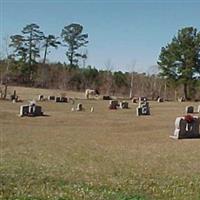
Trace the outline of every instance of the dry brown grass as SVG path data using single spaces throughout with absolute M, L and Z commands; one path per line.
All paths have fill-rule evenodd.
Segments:
M 82 103 L 87 111 L 81 112 L 71 112 L 72 104 L 58 104 L 51 102 L 40 102 L 47 117 L 23 118 L 18 117 L 20 103 L 13 104 L 10 102 L 0 101 L 1 153 L 1 199 L 99 199 L 173 199 L 183 199 L 194 200 L 200 199 L 200 140 L 194 139 L 174 141 L 168 137 L 174 130 L 174 121 L 176 117 L 184 114 L 185 106 L 191 104 L 197 106 L 197 103 L 188 103 L 166 102 L 162 103 L 150 102 L 152 116 L 136 117 L 135 110 L 136 104 L 130 104 L 130 109 L 112 111 L 108 110 L 108 102 L 100 100 L 75 100 Z M 58 91 L 25 88 L 17 88 L 18 95 L 24 100 L 36 98 L 38 94 L 52 95 L 62 93 Z M 67 92 L 67 95 L 80 97 L 84 98 L 84 94 L 71 92 Z M 89 112 L 91 105 L 95 110 L 93 114 Z

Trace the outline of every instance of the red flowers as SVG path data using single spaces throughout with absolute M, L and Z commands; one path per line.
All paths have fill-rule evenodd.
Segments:
M 187 115 L 184 117 L 185 119 L 188 123 L 192 123 L 194 120 L 193 116 L 191 115 Z

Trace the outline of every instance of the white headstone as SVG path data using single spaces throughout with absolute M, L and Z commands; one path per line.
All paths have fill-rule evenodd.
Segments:
M 197 112 L 200 113 L 200 104 L 197 109 Z

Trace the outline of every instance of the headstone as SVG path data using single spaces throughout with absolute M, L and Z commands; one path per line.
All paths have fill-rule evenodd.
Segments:
M 139 97 L 138 101 L 139 99 L 139 103 L 140 102 L 148 101 L 147 97 Z
M 42 108 L 41 106 L 38 106 L 34 103 L 36 102 L 30 102 L 30 104 L 28 105 L 24 105 L 20 106 L 20 112 L 19 116 L 21 117 L 26 116 L 41 116 L 43 115 Z
M 138 98 L 133 98 L 132 101 L 132 103 L 137 103 Z
M 189 113 L 194 113 L 194 107 L 192 106 L 186 106 L 185 110 L 186 114 Z
M 20 107 L 20 112 L 19 116 L 21 117 L 26 116 L 28 116 L 29 110 L 29 105 L 23 105 L 21 106 Z
M 197 109 L 197 112 L 200 113 L 200 104 Z
M 55 102 L 61 102 L 61 97 L 55 97 Z
M 48 96 L 48 100 L 53 101 L 55 101 L 55 96 Z
M 117 100 L 110 100 L 109 105 L 109 109 L 118 109 L 116 108 L 120 105 L 119 104 Z
M 185 100 L 185 98 L 183 97 L 179 97 L 178 100 L 178 102 L 184 102 Z
M 38 101 L 43 101 L 44 100 L 44 96 L 42 95 L 38 95 Z
M 121 102 L 120 103 L 120 108 L 123 109 L 128 109 L 128 102 L 124 101 L 123 101 Z
M 162 103 L 160 102 L 164 102 L 164 99 L 160 97 L 157 99 L 157 102 Z
M 77 106 L 76 111 L 82 111 L 83 109 L 83 107 L 81 103 L 78 103 Z
M 72 107 L 71 110 L 73 113 L 75 111 L 74 107 Z
M 59 96 L 55 98 L 55 102 L 63 103 L 67 103 L 68 102 L 68 98 L 67 97 L 63 97 Z
M 91 107 L 90 110 L 90 112 L 94 112 L 94 107 Z
M 200 136 L 199 128 L 200 124 L 200 118 L 198 116 L 194 116 L 188 115 L 184 117 L 177 117 L 175 121 L 175 130 L 173 135 L 171 136 L 170 137 L 174 139 L 191 138 L 199 138 Z
M 143 99 L 144 100 L 139 102 L 139 106 L 136 108 L 136 112 L 137 116 L 144 115 L 150 115 L 150 111 L 149 102 L 148 104 L 147 100 Z
M 113 99 L 109 96 L 103 96 L 103 100 L 111 100 Z

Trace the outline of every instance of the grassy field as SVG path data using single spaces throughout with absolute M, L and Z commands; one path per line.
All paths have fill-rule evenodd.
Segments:
M 0 173 L 1 192 L 0 199 L 37 200 L 44 200 L 48 199 L 57 200 L 152 200 L 162 199 L 171 200 L 177 199 L 184 200 L 200 200 L 200 140 L 196 139 L 182 140 L 173 140 L 168 137 L 173 133 L 175 118 L 184 114 L 185 106 L 191 104 L 197 107 L 198 103 L 188 103 L 166 102 L 162 103 L 150 102 L 152 116 L 136 117 L 135 110 L 137 104 L 130 103 L 130 110 L 108 110 L 108 102 L 100 100 L 76 100 L 76 104 L 81 101 L 86 110 L 82 112 L 71 112 L 72 104 L 60 104 L 52 102 L 39 102 L 47 116 L 43 117 L 17 117 L 21 103 L 12 103 L 8 101 L 0 101 L 1 160 Z M 38 94 L 52 95 L 61 93 L 59 91 L 24 88 L 17 88 L 17 92 L 22 99 L 26 100 L 36 98 Z M 84 94 L 70 92 L 66 92 L 67 95 L 84 98 Z M 92 114 L 88 111 L 92 105 L 95 110 Z

